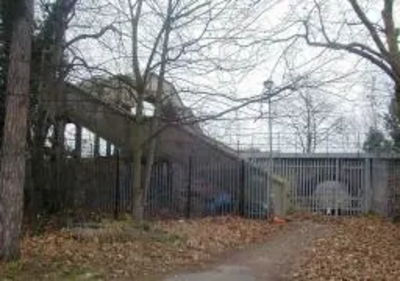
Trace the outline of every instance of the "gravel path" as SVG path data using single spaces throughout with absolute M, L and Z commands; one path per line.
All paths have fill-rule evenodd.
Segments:
M 325 225 L 321 225 L 311 222 L 296 222 L 289 225 L 289 231 L 265 244 L 232 254 L 230 257 L 204 270 L 197 272 L 182 273 L 167 277 L 162 281 L 201 281 L 205 280 L 210 281 L 255 281 L 262 280 L 271 281 L 290 280 L 292 270 L 301 263 L 303 257 L 305 252 L 310 249 L 313 240 L 329 234 L 329 226 Z

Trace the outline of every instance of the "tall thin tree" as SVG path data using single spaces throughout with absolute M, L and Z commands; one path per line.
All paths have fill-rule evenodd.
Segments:
M 6 106 L 4 130 L 4 135 L 2 147 L 1 163 L 0 186 L 0 258 L 6 260 L 11 260 L 19 257 L 20 253 L 19 242 L 20 238 L 23 213 L 23 192 L 25 180 L 26 145 L 28 108 L 29 107 L 31 46 L 33 26 L 33 0 L 19 0 L 17 5 L 13 6 L 13 26 L 7 79 Z

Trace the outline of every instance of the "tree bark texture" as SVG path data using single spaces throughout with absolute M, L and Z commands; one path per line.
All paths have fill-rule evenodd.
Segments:
M 33 0 L 20 0 L 21 4 L 13 25 L 7 81 L 5 125 L 1 159 L 0 190 L 0 258 L 4 260 L 12 260 L 18 258 L 20 254 L 19 242 L 20 238 L 23 213 L 23 194 L 25 179 L 26 146 L 27 142 L 27 119 L 29 103 L 29 94 L 31 47 L 33 24 Z

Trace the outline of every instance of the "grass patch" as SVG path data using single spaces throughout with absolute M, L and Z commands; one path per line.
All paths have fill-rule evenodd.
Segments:
M 181 235 L 176 234 L 172 233 L 159 229 L 155 229 L 150 237 L 152 239 L 157 242 L 164 243 L 171 243 L 171 244 L 175 243 L 179 241 L 183 241 L 187 240 Z
M 131 219 L 127 219 L 123 220 L 103 220 L 98 224 L 76 227 L 70 229 L 66 229 L 65 232 L 70 235 L 76 240 L 83 242 L 110 243 L 124 243 L 142 240 L 150 240 L 165 243 L 173 243 L 183 239 L 181 236 L 176 234 L 170 233 L 162 229 L 147 221 L 134 221 Z
M 3 271 L 0 275 L 0 279 L 3 280 L 23 281 L 28 280 L 91 280 L 104 280 L 103 275 L 87 268 L 74 264 L 69 264 L 66 262 L 57 261 L 45 262 L 38 257 L 34 259 L 25 261 L 21 260 L 13 262 L 7 263 L 3 266 Z
M 20 261 L 12 261 L 14 262 L 9 262 L 5 264 L 3 269 L 4 271 L 3 275 L 5 276 L 6 280 L 8 279 L 12 280 L 22 272 L 23 268 L 23 263 Z
M 375 212 L 371 211 L 370 211 L 366 213 L 364 213 L 360 216 L 362 217 L 365 218 L 376 219 L 381 218 L 383 217 L 379 214 Z

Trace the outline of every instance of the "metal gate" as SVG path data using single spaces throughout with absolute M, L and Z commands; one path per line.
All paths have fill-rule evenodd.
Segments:
M 304 155 L 299 157 L 274 157 L 272 160 L 273 173 L 280 176 L 284 179 L 289 182 L 289 190 L 287 195 L 289 198 L 288 211 L 299 212 L 314 212 L 335 215 L 355 215 L 369 210 L 369 186 L 370 182 L 369 177 L 369 162 L 367 158 L 351 157 L 322 157 L 317 155 L 311 156 Z M 264 161 L 258 159 L 258 164 L 264 165 L 268 166 L 268 160 Z

